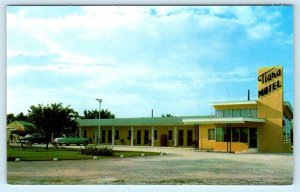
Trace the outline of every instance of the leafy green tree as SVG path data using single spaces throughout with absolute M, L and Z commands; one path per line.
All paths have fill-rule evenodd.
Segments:
M 15 116 L 13 113 L 7 114 L 7 124 L 8 124 L 14 121 L 29 121 L 28 116 L 23 114 L 23 112 L 20 113 Z
M 83 119 L 99 119 L 99 110 L 84 110 L 83 112 L 83 116 L 80 117 Z M 114 119 L 115 117 L 116 116 L 106 109 L 104 111 L 102 108 L 101 113 L 101 119 Z
M 15 117 L 13 113 L 9 113 L 11 114 L 7 114 L 7 124 L 11 123 L 11 122 L 15 121 Z
M 30 120 L 36 127 L 41 133 L 45 135 L 46 148 L 48 149 L 48 144 L 51 140 L 51 136 L 57 137 L 61 135 L 63 133 L 67 134 L 74 133 L 76 129 L 77 125 L 77 123 L 78 113 L 68 106 L 66 107 L 63 106 L 62 103 L 56 103 L 44 106 L 40 104 L 37 106 L 31 106 L 29 110 L 28 111 L 28 117 Z
M 28 116 L 23 114 L 23 112 L 19 113 L 17 116 L 16 114 L 15 121 L 28 121 Z

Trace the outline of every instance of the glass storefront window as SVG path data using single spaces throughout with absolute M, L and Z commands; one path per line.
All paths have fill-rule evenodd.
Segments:
M 232 128 L 232 142 L 239 142 L 248 143 L 248 128 Z M 226 142 L 228 140 L 229 143 L 230 141 L 230 128 L 228 128 L 228 130 L 225 128 L 216 128 L 216 141 L 219 142 Z
M 257 118 L 257 109 L 249 109 L 249 116 L 253 118 Z
M 216 110 L 216 117 L 223 117 L 223 110 Z
M 216 128 L 216 141 L 219 142 L 224 142 L 224 132 L 225 132 L 224 128 Z
M 238 128 L 232 128 L 232 142 L 239 142 L 240 138 L 240 129 Z
M 241 109 L 241 117 L 248 117 L 249 113 L 248 115 L 249 109 Z
M 284 125 L 283 129 L 284 143 L 290 143 L 291 141 L 291 121 L 289 119 L 285 118 L 284 119 Z
M 216 115 L 216 117 L 222 118 L 223 117 L 227 117 L 225 118 L 232 117 L 242 117 L 246 118 L 248 117 L 257 118 L 257 109 L 255 108 L 247 108 L 245 109 L 231 109 L 217 110 L 215 111 Z
M 241 110 L 239 109 L 233 109 L 233 114 L 232 112 L 233 116 L 234 117 L 241 117 Z
M 248 143 L 248 128 L 240 128 L 240 142 L 247 143 Z
M 230 109 L 225 109 L 224 112 L 224 117 L 232 117 L 232 110 Z

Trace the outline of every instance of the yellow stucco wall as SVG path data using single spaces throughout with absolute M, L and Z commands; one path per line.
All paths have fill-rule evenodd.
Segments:
M 199 130 L 199 135 L 200 141 L 199 148 L 205 150 L 214 150 L 216 141 L 214 140 L 208 140 L 208 129 L 215 129 L 215 125 L 199 125 L 200 131 Z
M 216 142 L 214 149 L 216 151 L 224 151 L 224 148 L 226 151 L 228 146 L 228 151 L 230 151 L 230 144 L 231 146 L 231 151 L 234 152 L 240 152 L 244 151 L 248 149 L 248 143 L 232 142 L 231 145 L 229 141 L 228 143 L 226 142 Z

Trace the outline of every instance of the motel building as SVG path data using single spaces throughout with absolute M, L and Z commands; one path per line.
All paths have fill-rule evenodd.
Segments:
M 90 144 L 97 144 L 99 139 L 99 144 L 108 145 L 149 146 L 187 147 L 205 150 L 235 152 L 292 152 L 292 131 L 293 109 L 290 103 L 283 100 L 283 68 L 279 66 L 262 68 L 258 70 L 258 100 L 218 102 L 211 104 L 215 111 L 215 115 L 207 116 L 158 117 L 125 118 L 107 119 L 84 119 L 79 120 L 78 130 L 80 136 L 89 138 Z M 98 131 L 100 121 L 100 132 Z

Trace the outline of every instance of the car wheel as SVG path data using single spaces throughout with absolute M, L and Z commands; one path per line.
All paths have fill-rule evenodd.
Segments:
M 66 146 L 70 146 L 70 144 L 66 144 Z
M 88 142 L 86 142 L 82 145 L 86 145 L 84 146 L 88 145 Z
M 60 143 L 57 145 L 62 146 L 62 144 Z

